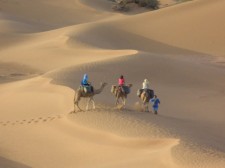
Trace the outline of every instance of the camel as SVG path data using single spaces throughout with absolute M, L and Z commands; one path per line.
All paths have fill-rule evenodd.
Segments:
M 84 93 L 83 90 L 82 91 L 79 87 L 75 92 L 74 101 L 74 113 L 76 110 L 76 108 L 77 106 L 80 111 L 84 111 L 79 107 L 79 102 L 81 98 L 89 98 L 86 106 L 86 110 L 89 110 L 89 105 L 91 101 L 92 103 L 93 109 L 95 109 L 95 103 L 93 98 L 96 94 L 100 94 L 103 91 L 104 87 L 108 84 L 106 83 L 102 83 L 101 82 L 100 87 L 99 89 L 93 89 L 95 90 L 91 93 Z
M 116 103 L 115 103 L 117 107 L 119 105 L 119 101 L 121 98 L 122 102 L 122 106 L 119 108 L 123 108 L 125 106 L 127 97 L 128 94 L 122 91 L 123 90 L 118 88 L 120 87 L 113 85 L 112 88 L 114 88 L 112 92 L 115 96 L 116 98 Z M 131 88 L 132 86 L 132 84 L 128 84 L 127 87 Z
M 149 107 L 148 107 L 150 99 L 154 97 L 151 97 L 151 95 L 147 90 L 143 90 L 143 91 L 140 96 L 140 97 L 142 101 L 142 105 L 144 113 L 145 112 L 149 112 Z

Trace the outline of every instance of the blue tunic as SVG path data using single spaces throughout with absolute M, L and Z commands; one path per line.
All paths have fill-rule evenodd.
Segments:
M 153 108 L 158 108 L 158 107 L 160 103 L 160 101 L 157 97 L 156 99 L 154 98 L 150 100 L 153 104 Z
M 88 80 L 88 75 L 86 73 L 83 77 L 82 82 L 81 80 L 81 85 L 89 85 Z

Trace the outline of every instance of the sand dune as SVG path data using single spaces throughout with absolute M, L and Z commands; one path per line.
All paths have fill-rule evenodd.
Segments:
M 104 14 L 89 7 L 84 5 L 77 0 L 73 1 L 74 0 L 67 0 L 66 3 L 62 0 L 50 1 L 46 1 L 42 0 L 38 1 L 33 1 L 25 0 L 19 1 L 15 0 L 11 1 L 6 1 L 2 0 L 4 1 L 0 1 L 1 8 L 1 12 L 4 17 L 5 18 L 13 21 L 17 21 L 31 25 L 35 25 L 35 27 L 39 27 L 43 29 L 50 29 L 62 27 L 70 25 L 78 24 L 86 22 L 95 20 L 104 17 Z
M 0 0 L 0 136 L 0 167 L 20 168 L 35 167 L 62 168 L 60 167 L 84 167 L 129 167 L 134 168 L 138 167 L 175 168 L 190 167 L 223 168 L 225 163 L 224 104 L 224 71 L 223 62 L 225 39 L 224 31 L 225 27 L 223 20 L 225 13 L 223 9 L 224 1 L 196 0 L 177 4 L 172 0 L 161 0 L 161 9 L 154 11 L 149 11 L 145 9 L 130 11 L 126 13 L 115 12 L 111 10 L 112 2 L 104 0 L 44 0 L 35 1 L 23 0 Z M 73 101 L 74 91 L 80 84 L 83 73 L 88 73 L 94 87 L 98 88 L 100 82 L 107 82 L 108 86 L 101 93 L 95 97 L 97 108 L 86 112 L 73 113 Z M 137 106 L 139 100 L 135 91 L 140 88 L 144 78 L 148 78 L 152 87 L 161 100 L 159 115 L 140 112 Z M 111 85 L 117 83 L 117 79 L 120 74 L 125 74 L 126 82 L 133 84 L 125 110 L 119 110 L 114 106 L 115 99 L 110 92 Z M 86 102 L 82 99 L 80 108 L 85 108 Z
M 225 15 L 223 8 L 225 2 L 221 0 L 215 2 L 208 0 L 198 0 L 196 1 L 192 1 L 160 10 L 154 12 L 141 14 L 130 18 L 125 20 L 121 20 L 116 26 L 127 31 L 155 41 L 180 48 L 188 49 L 194 51 L 216 56 L 224 56 L 224 42 L 225 36 L 224 32 L 225 26 L 223 19 Z

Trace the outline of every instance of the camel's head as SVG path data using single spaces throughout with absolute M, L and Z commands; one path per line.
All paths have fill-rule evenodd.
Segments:
M 102 81 L 100 85 L 103 87 L 104 87 L 108 84 L 104 82 L 103 82 Z

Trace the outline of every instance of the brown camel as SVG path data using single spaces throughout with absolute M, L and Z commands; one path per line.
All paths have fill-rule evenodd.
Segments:
M 81 98 L 89 98 L 87 103 L 86 110 L 90 109 L 89 108 L 89 103 L 92 102 L 93 108 L 94 110 L 95 108 L 95 103 L 93 99 L 93 98 L 96 94 L 100 94 L 103 91 L 104 87 L 108 84 L 106 83 L 102 83 L 101 82 L 100 87 L 99 89 L 93 89 L 95 90 L 91 93 L 84 93 L 82 89 L 80 89 L 80 88 L 75 91 L 74 102 L 74 113 L 77 106 L 79 110 L 83 111 L 79 106 L 79 104 L 78 104 Z
M 116 99 L 116 106 L 120 105 L 119 104 L 119 101 L 121 98 L 122 102 L 122 106 L 119 108 L 123 108 L 125 106 L 127 97 L 128 94 L 123 91 L 122 90 L 120 87 L 113 85 L 112 87 L 115 89 L 111 92 L 115 95 Z M 132 84 L 128 84 L 127 87 L 131 88 L 132 86 Z

